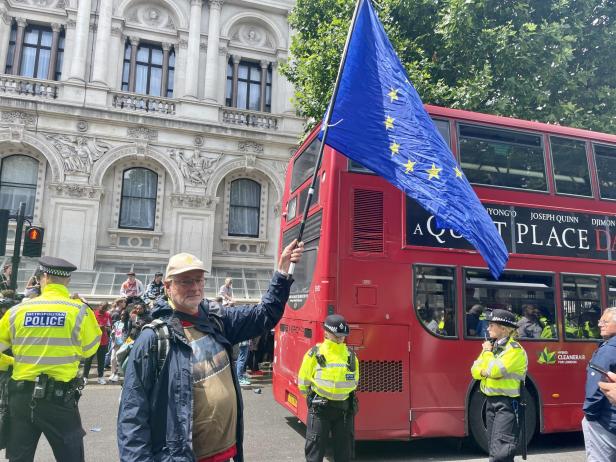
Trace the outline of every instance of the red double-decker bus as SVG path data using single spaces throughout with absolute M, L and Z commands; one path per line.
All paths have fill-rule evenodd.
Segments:
M 322 338 L 321 322 L 330 312 L 343 314 L 353 327 L 348 340 L 360 359 L 359 412 L 356 421 L 357 439 L 400 439 L 470 435 L 486 449 L 484 399 L 470 373 L 470 366 L 481 350 L 488 309 L 507 308 L 520 318 L 519 336 L 530 360 L 526 386 L 528 434 L 580 430 L 586 365 L 599 340 L 598 320 L 604 307 L 616 305 L 616 136 L 427 105 L 427 109 L 498 228 L 511 254 L 507 268 L 498 281 L 492 278 L 483 260 L 463 238 L 448 230 L 438 230 L 433 217 L 389 183 L 328 147 L 318 174 L 316 198 L 310 210 L 304 236 L 305 254 L 297 269 L 289 303 L 276 332 L 273 390 L 276 400 L 305 422 L 307 409 L 297 387 L 297 373 L 304 353 Z M 319 145 L 315 129 L 290 160 L 284 193 L 281 246 L 296 237 Z

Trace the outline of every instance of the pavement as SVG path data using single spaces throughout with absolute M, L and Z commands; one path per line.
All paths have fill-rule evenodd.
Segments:
M 250 462 L 277 462 L 287 461 L 300 462 L 305 460 L 303 454 L 305 426 L 272 399 L 270 376 L 252 378 L 252 385 L 243 388 L 245 411 L 245 461 Z M 111 462 L 119 460 L 116 439 L 116 420 L 121 387 L 117 385 L 99 385 L 91 381 L 85 389 L 80 404 L 83 427 L 85 431 L 86 462 Z M 368 462 L 417 461 L 447 461 L 484 462 L 488 459 L 466 438 L 419 439 L 409 442 L 357 442 L 356 460 Z M 531 444 L 528 462 L 582 462 L 586 460 L 584 452 L 583 439 L 580 433 L 541 435 L 534 438 Z M 50 447 L 43 436 L 39 444 L 35 462 L 49 462 L 54 460 Z M 521 457 L 517 457 L 515 461 L 522 461 Z M 330 458 L 326 458 L 330 462 L 334 461 Z

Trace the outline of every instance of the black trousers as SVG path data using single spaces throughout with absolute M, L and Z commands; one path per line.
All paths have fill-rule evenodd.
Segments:
M 96 356 L 97 362 L 97 369 L 98 377 L 100 378 L 104 376 L 104 368 L 105 356 L 107 352 L 108 345 L 102 346 L 100 344 L 95 354 L 84 360 L 84 368 L 83 377 L 88 378 L 91 366 L 94 356 Z
M 516 410 L 519 409 L 519 399 L 502 396 L 488 396 L 486 406 L 486 417 L 489 447 L 489 462 L 513 462 L 518 444 L 519 428 L 519 423 L 516 414 Z
M 45 435 L 52 449 L 57 462 L 84 462 L 84 450 L 83 439 L 85 433 L 82 427 L 76 400 L 72 399 L 68 403 L 60 400 L 40 399 L 35 400 L 35 408 L 31 409 L 33 385 L 9 381 L 9 433 L 6 451 L 6 455 L 10 462 L 32 462 L 41 433 Z
M 347 462 L 351 459 L 353 442 L 354 426 L 354 416 L 352 410 L 344 410 L 328 406 L 322 407 L 310 407 L 309 410 L 306 435 L 305 454 L 307 462 L 322 462 L 324 457 L 330 432 L 332 436 L 334 449 L 334 462 Z

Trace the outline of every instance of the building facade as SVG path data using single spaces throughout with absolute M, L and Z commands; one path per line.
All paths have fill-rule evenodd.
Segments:
M 234 276 L 237 298 L 257 297 L 274 267 L 284 175 L 288 159 L 304 127 L 292 104 L 292 87 L 280 72 L 280 65 L 287 59 L 290 33 L 287 18 L 294 1 L 288 0 L 0 0 L 0 104 L 0 208 L 16 210 L 22 201 L 33 224 L 45 227 L 44 254 L 62 256 L 80 267 L 74 283 L 88 292 L 113 294 L 129 269 L 145 278 L 164 267 L 169 256 L 185 250 L 202 258 L 212 273 L 210 293 L 225 275 Z

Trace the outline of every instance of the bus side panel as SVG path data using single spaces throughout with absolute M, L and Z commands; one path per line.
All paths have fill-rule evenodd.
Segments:
M 349 344 L 354 347 L 360 362 L 360 382 L 358 390 L 359 410 L 355 423 L 356 439 L 409 439 L 410 432 L 409 409 L 409 373 L 408 326 L 382 325 L 360 325 L 351 324 L 352 331 L 361 332 L 360 336 L 349 338 Z
M 297 385 L 297 375 L 304 355 L 319 339 L 315 339 L 315 335 L 321 335 L 321 330 L 316 322 L 283 318 L 276 329 L 276 337 L 273 382 L 273 391 L 275 400 L 284 406 L 291 412 L 305 422 L 306 418 L 306 405 L 304 397 L 300 394 Z

